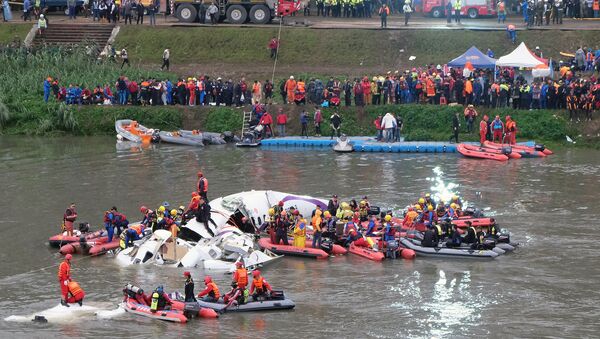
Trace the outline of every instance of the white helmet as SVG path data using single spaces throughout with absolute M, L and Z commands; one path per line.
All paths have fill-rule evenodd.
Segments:
M 40 14 L 40 18 L 44 18 L 44 14 Z

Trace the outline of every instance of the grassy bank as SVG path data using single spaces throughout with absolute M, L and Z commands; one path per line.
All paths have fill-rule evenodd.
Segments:
M 282 33 L 278 75 L 282 77 L 294 73 L 310 72 L 325 75 L 347 75 L 351 76 L 383 72 L 431 63 L 444 64 L 474 45 L 484 51 L 489 47 L 500 57 L 516 47 L 508 41 L 504 31 L 463 31 L 417 30 L 393 31 L 346 29 L 321 30 L 305 28 L 284 28 Z M 115 44 L 119 47 L 127 47 L 132 60 L 142 63 L 160 64 L 163 48 L 171 48 L 172 64 L 182 73 L 193 74 L 205 73 L 224 76 L 231 74 L 248 74 L 262 78 L 271 75 L 272 64 L 266 45 L 277 32 L 276 28 L 194 27 L 162 27 L 150 29 L 133 26 L 123 26 Z M 560 60 L 559 51 L 573 51 L 579 46 L 600 46 L 600 34 L 593 31 L 524 31 L 518 33 L 518 38 L 532 48 L 539 45 L 545 56 Z M 409 56 L 416 56 L 416 61 L 408 61 Z
M 0 25 L 0 45 L 4 45 L 13 42 L 16 38 L 23 41 L 33 26 L 33 22 L 29 23 L 7 24 Z

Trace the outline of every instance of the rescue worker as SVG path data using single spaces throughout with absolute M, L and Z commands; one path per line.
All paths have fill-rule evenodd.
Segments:
M 269 283 L 261 276 L 261 272 L 258 270 L 253 271 L 253 278 L 252 283 L 250 287 L 250 293 L 254 301 L 256 301 L 261 297 L 269 297 L 272 289 Z
M 242 289 L 245 289 L 248 283 L 248 272 L 241 261 L 237 261 L 239 262 L 236 262 L 236 270 L 234 273 L 232 278 L 234 282 L 236 282 L 237 286 Z
M 462 202 L 459 196 L 455 195 L 453 195 L 451 199 L 451 203 L 452 203 L 456 204 L 458 208 L 462 208 Z
M 361 200 L 359 204 L 359 214 L 360 220 L 361 222 L 369 220 L 368 219 L 369 209 L 365 200 Z
M 129 223 L 125 215 L 119 212 L 118 211 L 117 207 L 113 206 L 110 210 L 110 214 L 112 215 L 111 222 L 112 227 L 115 227 L 117 231 L 117 235 L 121 234 L 122 230 L 124 230 L 128 227 Z
M 421 206 L 417 207 L 419 205 L 414 205 L 416 206 L 411 206 L 408 208 L 408 212 L 407 212 L 403 221 L 403 228 L 412 228 L 414 225 L 414 221 L 418 218 L 418 213 L 414 210 L 417 208 L 421 208 L 419 207 Z
M 459 231 L 457 229 L 456 225 L 452 225 L 451 235 L 449 240 L 446 241 L 446 247 L 452 248 L 456 247 L 460 247 L 462 242 L 462 238 Z
M 387 18 L 390 13 L 390 11 L 385 2 L 379 10 L 379 15 L 381 18 L 381 28 L 387 28 Z
M 73 225 L 77 218 L 77 213 L 75 209 L 75 203 L 71 203 L 69 207 L 66 210 L 63 217 L 63 226 L 67 233 L 67 236 L 72 236 L 73 234 Z
M 135 246 L 133 242 L 140 239 L 140 235 L 142 235 L 144 231 L 144 227 L 143 224 L 133 224 L 128 226 L 124 233 L 125 233 L 124 248 Z
M 376 234 L 374 233 L 376 230 L 376 217 L 375 215 L 371 215 L 371 217 L 369 221 L 365 235 L 365 236 L 370 237 L 376 236 Z
M 449 207 L 450 208 L 447 208 L 444 218 L 449 218 L 453 220 L 458 219 L 457 208 L 457 204 L 453 203 L 451 203 Z
M 516 122 L 510 118 L 512 117 L 510 116 L 506 116 L 506 125 L 505 123 L 506 129 L 505 142 L 511 145 L 517 144 L 516 143 L 516 130 L 517 132 L 516 126 Z
M 188 220 L 190 219 L 197 214 L 200 204 L 200 200 L 201 198 L 198 192 L 195 191 L 191 193 L 192 197 L 185 212 L 184 211 L 182 220 Z
M 351 243 L 361 238 L 361 234 L 357 231 L 356 226 L 353 222 L 350 221 L 346 223 L 346 228 L 345 232 L 347 235 L 346 241 L 344 245 L 346 247 L 350 246 Z
M 172 300 L 169 297 L 164 291 L 163 285 L 159 285 L 152 294 L 151 299 L 151 304 L 150 309 L 153 313 L 159 310 L 170 309 L 172 304 Z
M 503 139 L 504 129 L 504 123 L 500 120 L 500 116 L 496 115 L 495 119 L 493 120 L 491 125 L 493 134 L 493 138 L 492 141 L 495 142 L 502 143 Z
M 286 218 L 287 214 L 286 211 L 282 211 L 279 216 L 275 216 L 275 225 L 274 223 L 275 231 L 275 243 L 277 246 L 281 241 L 285 245 L 289 245 L 287 231 L 288 231 L 289 223 Z
M 228 293 L 223 296 L 223 302 L 226 303 L 226 307 L 222 310 L 225 310 L 233 305 L 239 305 L 247 303 L 249 293 L 247 289 L 242 289 L 238 287 L 235 281 L 231 283 L 232 290 Z
M 386 242 L 390 241 L 395 240 L 396 229 L 393 225 L 392 221 L 392 216 L 388 214 L 384 217 L 385 224 L 384 222 L 384 231 L 383 240 Z
M 301 248 L 304 248 L 306 245 L 306 224 L 304 219 L 301 219 L 296 225 L 293 232 L 294 236 L 294 239 L 293 246 Z
M 424 211 L 422 219 L 426 226 L 430 227 L 432 225 L 436 223 L 437 223 L 438 219 L 437 215 L 434 209 L 433 205 L 429 204 L 428 206 L 427 204 L 427 211 Z
M 199 201 L 199 207 L 196 216 L 196 221 L 203 223 L 206 229 L 211 235 L 212 236 L 214 236 L 214 232 L 212 230 L 209 226 L 209 222 L 216 226 L 215 222 L 212 220 L 211 215 L 211 206 L 202 197 Z
M 71 268 L 71 264 L 70 262 L 72 258 L 72 254 L 67 254 L 64 259 L 64 261 L 60 263 L 58 270 L 58 279 L 60 284 L 61 290 L 61 294 L 62 298 L 61 301 L 61 305 L 69 307 L 67 302 L 69 290 L 68 288 L 68 284 L 71 280 L 71 274 L 70 276 Z
M 477 232 L 475 228 L 476 227 L 473 227 L 471 222 L 469 221 L 466 222 L 467 233 L 463 239 L 464 244 L 465 243 L 472 244 L 476 242 L 477 240 L 477 236 L 476 238 Z
M 169 230 L 172 234 L 172 238 L 177 238 L 177 235 L 179 231 L 179 227 L 180 221 L 178 220 L 178 216 L 179 216 L 178 212 L 175 208 L 170 211 L 170 217 L 167 222 L 168 227 L 169 225 Z
M 294 76 L 290 76 L 290 78 L 286 81 L 284 86 L 286 94 L 287 100 L 287 104 L 292 104 L 294 103 L 295 95 L 295 90 L 297 86 L 297 84 L 295 80 L 294 81 Z
M 516 43 L 516 28 L 514 25 L 510 24 L 507 27 L 507 32 L 509 40 L 511 40 L 512 44 Z
M 68 291 L 70 292 L 68 292 L 71 296 L 66 299 L 66 304 L 62 305 L 65 306 L 70 306 L 67 304 L 72 303 L 78 303 L 80 307 L 81 305 L 82 307 L 84 296 L 85 298 L 85 294 L 84 292 L 77 282 L 73 281 L 69 281 L 67 285 Z
M 198 294 L 198 298 L 202 298 L 202 301 L 216 303 L 219 299 L 221 295 L 218 287 L 215 282 L 214 283 L 211 276 L 207 276 L 204 278 L 204 282 L 206 287 L 203 291 Z
M 197 188 L 198 193 L 207 203 L 208 201 L 207 195 L 208 189 L 208 181 L 206 177 L 205 178 L 202 171 L 198 171 L 197 176 L 198 177 Z
M 461 14 L 462 4 L 461 0 L 455 0 L 454 5 L 454 11 L 455 23 L 461 23 Z
M 433 228 L 429 228 L 424 232 L 423 239 L 420 244 L 425 247 L 437 247 L 439 243 L 439 238 L 437 230 Z
M 488 121 L 489 119 L 487 115 L 484 115 L 482 121 L 481 119 L 479 129 L 480 141 L 480 145 L 483 147 L 486 140 L 488 129 Z
M 335 193 L 332 197 L 333 198 L 329 200 L 327 209 L 331 215 L 335 215 L 338 209 L 340 204 L 339 205 L 338 197 Z
M 488 249 L 488 246 L 486 246 L 485 238 L 486 238 L 485 232 L 483 232 L 481 226 L 478 226 L 476 230 L 475 236 L 476 242 L 471 245 L 471 249 L 478 250 Z
M 428 205 L 436 206 L 436 202 L 431 198 L 431 194 L 430 193 L 426 193 L 425 196 L 425 204 Z
M 311 220 L 313 228 L 313 233 L 312 248 L 316 249 L 320 248 L 322 239 L 321 240 L 322 234 L 322 225 L 323 221 L 321 217 L 322 213 L 320 209 L 315 211 L 315 215 Z
M 460 129 L 460 124 L 458 116 L 458 112 L 456 112 L 453 118 L 452 123 L 452 130 L 453 134 L 450 136 L 449 141 L 451 144 L 452 140 L 453 138 L 455 142 L 455 143 L 459 144 L 458 137 Z M 456 0 L 459 1 L 461 0 Z
M 195 302 L 197 301 L 194 294 L 194 282 L 189 271 L 185 271 L 183 274 L 186 280 L 185 281 L 184 294 L 185 292 L 185 302 Z

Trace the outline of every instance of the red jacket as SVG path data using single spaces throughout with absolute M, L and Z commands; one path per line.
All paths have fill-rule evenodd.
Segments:
M 376 118 L 374 121 L 375 126 L 377 130 L 381 130 L 382 129 L 381 126 L 381 120 L 380 118 Z
M 287 115 L 281 113 L 277 115 L 277 124 L 281 125 L 285 125 L 287 122 Z
M 260 124 L 265 125 L 271 125 L 273 122 L 272 116 L 267 112 L 261 117 L 261 119 Z

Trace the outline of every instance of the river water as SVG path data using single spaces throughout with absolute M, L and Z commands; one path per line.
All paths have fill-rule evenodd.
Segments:
M 274 288 L 283 288 L 296 303 L 295 311 L 270 313 L 226 314 L 216 320 L 196 320 L 184 325 L 160 322 L 125 314 L 113 317 L 72 319 L 67 322 L 43 324 L 0 320 L 1 337 L 40 337 L 59 336 L 147 338 L 160 336 L 247 337 L 279 338 L 288 335 L 300 338 L 487 337 L 596 337 L 600 328 L 597 283 L 599 277 L 597 228 L 600 152 L 589 150 L 564 150 L 544 159 L 523 159 L 504 163 L 466 159 L 454 154 L 384 154 L 360 153 L 337 155 L 328 150 L 237 149 L 230 146 L 212 146 L 204 149 L 164 146 L 143 149 L 115 147 L 114 137 L 36 139 L 21 137 L 0 137 L 1 206 L 0 233 L 3 243 L 0 255 L 0 319 L 13 315 L 29 315 L 58 305 L 60 291 L 56 276 L 60 255 L 46 246 L 47 238 L 56 233 L 66 205 L 76 201 L 80 220 L 100 225 L 103 211 L 114 205 L 135 221 L 140 204 L 155 206 L 166 200 L 174 204 L 185 204 L 194 186 L 196 170 L 203 169 L 210 181 L 210 196 L 215 197 L 251 189 L 268 189 L 324 197 L 336 192 L 341 198 L 358 198 L 366 194 L 375 205 L 396 208 L 403 207 L 428 190 L 435 166 L 445 171 L 444 179 L 458 184 L 462 197 L 481 207 L 489 207 L 503 227 L 508 228 L 521 247 L 515 252 L 492 261 L 442 260 L 423 258 L 376 263 L 351 255 L 320 262 L 287 257 L 262 270 Z M 110 256 L 95 258 L 75 258 L 72 274 L 86 291 L 86 304 L 113 310 L 120 300 L 122 286 L 131 281 L 149 290 L 161 283 L 169 290 L 183 290 L 182 269 L 153 266 L 120 268 Z M 230 277 L 222 275 L 213 277 L 224 290 Z M 198 292 L 204 272 L 192 270 Z

